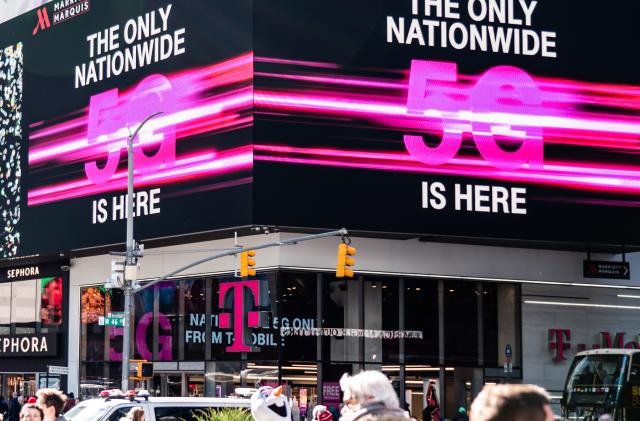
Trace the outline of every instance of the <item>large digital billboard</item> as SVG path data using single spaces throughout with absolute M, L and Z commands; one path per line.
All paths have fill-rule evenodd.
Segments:
M 257 206 L 256 221 L 295 227 L 347 227 L 361 230 L 472 237 L 640 245 L 640 66 L 635 28 L 640 6 L 633 2 L 614 0 L 604 6 L 597 1 L 567 2 L 552 0 L 369 0 L 303 2 L 268 0 L 255 3 L 255 203 L 267 200 L 275 206 Z
M 90 248 L 124 242 L 126 211 L 126 140 L 144 119 L 154 114 L 135 140 L 135 239 L 144 240 L 259 224 L 324 229 L 345 226 L 352 230 L 426 235 L 627 245 L 640 245 L 640 225 L 636 222 L 640 201 L 640 69 L 634 27 L 640 4 L 615 0 L 603 7 L 593 0 L 575 4 L 550 0 L 365 0 L 309 2 L 285 1 L 56 0 L 0 25 L 0 213 L 3 217 L 0 256 L 5 257 Z
M 126 145 L 128 136 L 150 115 L 160 112 L 143 127 L 134 143 L 135 169 L 135 237 L 139 239 L 163 237 L 250 224 L 252 200 L 252 124 L 253 80 L 251 2 L 245 1 L 78 0 L 55 0 L 0 26 L 0 151 L 2 159 L 0 190 L 3 227 L 0 253 L 3 257 L 70 250 L 124 242 L 125 236 L 127 171 Z

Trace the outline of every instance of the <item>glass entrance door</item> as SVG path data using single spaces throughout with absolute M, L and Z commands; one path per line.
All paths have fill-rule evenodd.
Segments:
M 182 373 L 155 373 L 150 385 L 150 391 L 154 396 L 171 397 L 179 397 L 183 396 L 182 391 Z

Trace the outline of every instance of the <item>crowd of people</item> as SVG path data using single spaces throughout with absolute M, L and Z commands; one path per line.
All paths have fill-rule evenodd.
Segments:
M 339 382 L 343 395 L 343 404 L 338 415 L 321 405 L 314 406 L 312 413 L 312 421 L 359 421 L 407 421 L 413 419 L 409 411 L 401 407 L 398 397 L 389 380 L 384 374 L 378 371 L 365 371 L 353 376 L 345 374 Z M 460 407 L 453 421 L 554 421 L 549 394 L 540 387 L 533 385 L 503 384 L 503 385 L 486 385 L 468 408 Z M 36 395 L 25 400 L 15 392 L 9 402 L 0 397 L 0 421 L 66 421 L 62 415 L 73 407 L 76 402 L 72 393 L 66 395 L 55 389 L 40 389 Z M 144 408 L 134 406 L 123 420 L 129 421 L 144 421 Z M 444 421 L 439 412 L 424 411 L 422 415 L 423 421 Z M 599 420 L 608 421 L 612 418 L 604 415 Z M 255 421 L 264 421 L 258 416 L 254 412 Z
M 504 384 L 485 386 L 472 403 L 470 408 L 460 407 L 452 421 L 554 421 L 554 416 L 549 395 L 543 388 L 533 385 Z M 383 373 L 376 371 L 365 371 L 354 376 L 344 375 L 340 382 L 344 404 L 340 413 L 340 421 L 406 421 L 414 419 L 409 412 L 401 407 L 397 396 L 389 380 Z M 313 411 L 313 421 L 334 421 L 334 416 L 323 406 L 316 406 Z M 432 412 L 426 411 L 423 414 L 423 421 L 445 421 L 439 411 Z M 598 421 L 612 421 L 610 415 L 602 415 Z
M 64 421 L 62 414 L 72 408 L 75 404 L 75 399 L 72 393 L 65 395 L 57 389 L 40 389 L 35 396 L 28 397 L 25 401 L 25 397 L 14 391 L 9 402 L 5 401 L 0 395 L 0 421 Z

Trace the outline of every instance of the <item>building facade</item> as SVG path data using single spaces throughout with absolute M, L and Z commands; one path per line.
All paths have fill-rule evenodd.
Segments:
M 65 389 L 67 384 L 66 371 L 69 356 L 67 347 L 69 340 L 68 321 L 69 298 L 68 261 L 60 260 L 39 261 L 24 265 L 3 266 L 0 270 L 0 349 L 2 357 L 0 364 L 0 395 L 8 399 L 14 392 L 28 396 L 34 395 L 37 389 L 49 386 Z
M 608 331 L 614 347 L 625 325 L 630 333 L 638 317 L 622 295 L 635 294 L 632 281 L 585 281 L 581 276 L 583 253 L 434 243 L 356 237 L 351 240 L 358 249 L 358 276 L 351 280 L 336 279 L 333 263 L 337 240 L 327 239 L 259 252 L 257 256 L 259 289 L 244 288 L 244 312 L 261 311 L 267 316 L 262 327 L 244 326 L 244 342 L 252 351 L 227 351 L 236 344 L 234 327 L 220 328 L 220 313 L 232 313 L 239 303 L 227 289 L 221 302 L 220 293 L 223 284 L 236 284 L 233 258 L 209 262 L 177 279 L 147 290 L 136 298 L 136 327 L 132 343 L 136 348 L 136 358 L 154 361 L 155 377 L 146 385 L 159 394 L 218 396 L 232 395 L 236 388 L 280 382 L 289 385 L 291 396 L 310 403 L 331 402 L 333 389 L 342 373 L 370 369 L 383 369 L 416 414 L 422 412 L 429 383 L 437 387 L 444 413 L 451 413 L 471 400 L 485 383 L 516 382 L 536 383 L 546 388 L 559 400 L 570 360 L 582 342 L 591 348 L 605 338 L 599 333 Z M 70 372 L 78 375 L 69 381 L 87 395 L 120 382 L 121 329 L 98 326 L 97 316 L 122 310 L 121 293 L 101 291 L 100 279 L 109 276 L 109 255 L 75 259 L 71 271 L 72 293 L 72 320 L 78 320 L 79 342 L 70 344 L 70 350 L 78 350 L 77 358 L 70 358 Z M 232 238 L 157 249 L 141 262 L 141 278 L 152 279 L 185 260 L 185 255 L 197 259 L 210 250 L 222 249 L 233 243 Z M 289 238 L 295 234 L 280 233 L 242 238 L 243 244 L 251 245 Z M 568 329 L 573 333 L 558 339 L 553 332 Z M 622 345 L 638 339 L 627 332 Z M 552 345 L 561 339 L 569 347 Z M 557 359 L 559 350 L 564 350 L 564 359 Z

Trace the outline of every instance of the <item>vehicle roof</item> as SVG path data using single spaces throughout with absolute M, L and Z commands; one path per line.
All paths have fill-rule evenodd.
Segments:
M 205 404 L 211 406 L 225 406 L 246 407 L 250 407 L 250 400 L 243 398 L 224 398 L 190 397 L 149 397 L 148 402 L 153 403 L 166 403 L 189 404 Z M 116 397 L 112 398 L 102 399 L 100 398 L 83 401 L 82 404 L 87 405 L 99 405 L 112 406 L 122 404 L 135 403 L 144 403 L 148 401 L 143 397 L 137 397 L 132 401 L 126 397 Z
M 585 351 L 578 352 L 575 356 L 598 355 L 631 355 L 635 354 L 640 353 L 640 350 L 636 349 L 629 349 L 607 348 L 600 348 L 602 349 L 597 349 Z

